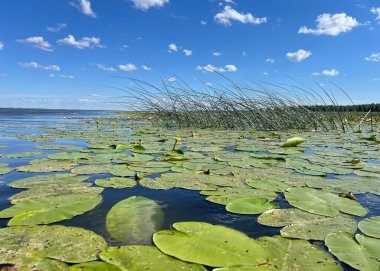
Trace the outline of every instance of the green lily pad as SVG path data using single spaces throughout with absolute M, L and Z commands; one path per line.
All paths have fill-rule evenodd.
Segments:
M 242 214 L 260 214 L 268 210 L 278 207 L 278 205 L 277 204 L 272 202 L 265 198 L 259 198 L 250 197 L 246 198 L 242 198 L 234 200 L 228 203 L 226 207 L 226 210 L 233 213 Z
M 211 270 L 213 271 L 267 271 L 278 270 L 277 268 L 266 265 L 260 265 L 258 266 L 237 266 L 218 268 Z
M 302 143 L 303 143 L 306 141 L 302 138 L 298 137 L 294 137 L 289 139 L 284 143 L 283 143 L 282 147 L 295 147 Z
M 60 152 L 56 153 L 48 155 L 49 160 L 50 159 L 57 160 L 73 160 L 86 159 L 90 159 L 92 156 L 90 154 L 78 152 Z
M 110 170 L 112 166 L 111 164 L 93 164 L 91 165 L 86 165 L 77 167 L 71 170 L 72 173 L 75 174 L 93 174 L 108 173 Z
M 250 178 L 246 180 L 247 185 L 251 186 L 252 187 L 264 190 L 276 192 L 282 192 L 286 190 L 287 188 L 291 187 L 289 184 L 279 181 L 271 179 L 270 177 L 263 177 L 259 178 Z
M 70 266 L 70 271 L 121 271 L 121 269 L 111 264 L 105 262 L 97 261 L 93 261 L 95 262 L 90 262 L 77 264 Z
M 335 232 L 346 231 L 344 232 L 355 233 L 357 229 L 357 225 L 356 220 L 348 216 L 342 215 L 335 217 L 328 217 L 310 213 L 294 208 L 290 208 L 288 209 L 275 209 L 267 211 L 259 216 L 258 221 L 260 224 L 273 227 L 284 227 L 281 231 L 281 236 L 289 238 L 312 240 L 324 240 L 327 234 Z
M 371 217 L 363 220 L 359 222 L 358 226 L 360 230 L 361 231 L 366 235 L 377 238 L 380 238 L 380 216 L 376 216 L 378 217 Z
M 166 230 L 158 232 L 153 235 L 153 240 L 156 246 L 164 253 L 186 261 L 216 267 L 239 265 L 257 265 L 266 263 L 267 253 L 255 240 L 250 238 L 243 233 L 223 226 L 213 225 L 201 222 L 180 222 L 173 225 L 174 230 Z
M 379 253 L 380 241 L 379 239 L 358 235 L 355 236 L 358 243 L 353 239 L 353 235 L 345 232 L 338 233 L 332 233 L 326 236 L 325 242 L 330 252 L 340 260 L 345 263 L 358 270 L 369 271 L 375 271 L 379 270 L 380 266 L 380 258 Z
M 130 170 L 127 165 L 112 165 L 109 172 L 113 175 L 121 177 L 125 177 L 132 176 L 136 173 L 135 172 Z
M 257 239 L 257 242 L 269 253 L 268 258 L 268 265 L 275 268 L 275 270 L 287 270 L 296 271 L 300 270 L 315 271 L 341 271 L 342 269 L 338 263 L 327 253 L 317 245 L 313 245 L 304 240 L 296 240 L 280 237 L 282 236 L 275 236 L 273 237 L 262 237 Z
M 161 252 L 157 248 L 150 246 L 123 246 L 121 247 L 112 247 L 101 253 L 100 254 L 100 258 L 104 261 L 109 263 L 117 267 L 123 271 L 140 271 L 144 270 L 165 271 L 173 270 L 194 271 L 206 271 L 207 269 L 200 265 L 183 262 L 174 258 L 168 256 Z
M 72 218 L 73 217 L 84 213 L 96 207 L 101 201 L 101 196 L 97 195 L 74 194 L 72 195 L 63 195 L 32 200 L 26 200 L 20 203 L 10 207 L 0 212 L 0 218 L 12 218 L 8 223 L 9 226 L 20 225 L 27 225 L 48 224 Z
M 73 184 L 81 183 L 89 178 L 88 176 L 77 176 L 73 174 L 65 173 L 63 174 L 55 174 L 41 175 L 20 179 L 15 181 L 9 184 L 11 185 L 8 186 L 15 188 L 30 188 L 42 186 L 60 185 L 61 184 L 67 186 Z
M 367 214 L 367 209 L 362 206 L 357 201 L 341 197 L 335 194 L 323 191 L 310 188 L 300 187 L 296 187 L 294 188 L 290 188 L 284 193 L 287 201 L 293 206 L 305 211 L 312 213 L 331 217 L 336 216 L 341 212 L 358 216 L 363 216 Z
M 17 153 L 14 153 L 3 155 L 0 157 L 7 158 L 21 158 L 28 157 L 39 156 L 45 154 L 42 152 L 21 152 Z
M 15 259 L 12 263 L 14 269 L 9 269 L 11 271 L 13 270 L 22 271 L 38 270 L 39 271 L 53 271 L 57 270 L 68 271 L 69 267 L 63 262 L 56 260 L 43 257 L 40 253 L 30 253 L 25 255 L 21 255 L 19 258 Z M 8 270 L 8 269 L 4 269 L 4 270 Z
M 13 171 L 13 169 L 8 167 L 0 167 L 0 175 L 6 174 L 12 171 Z
M 81 228 L 60 226 L 21 226 L 9 227 L 0 229 L 0 263 L 17 263 L 19 259 L 29 255 L 34 256 L 37 252 L 40 257 L 45 257 L 71 263 L 78 263 L 96 260 L 99 253 L 107 248 L 107 244 L 102 237 L 90 231 Z
M 138 196 L 133 196 L 121 201 L 112 207 L 106 218 L 106 226 L 108 231 L 113 238 L 119 241 L 131 243 L 150 243 L 153 233 L 161 228 L 164 218 L 164 213 L 158 204 L 154 201 L 144 197 Z
M 65 171 L 72 168 L 77 165 L 77 163 L 72 161 L 60 160 L 52 160 L 45 158 L 41 159 L 31 161 L 29 165 L 16 168 L 16 171 L 27 172 L 54 172 Z
M 130 188 L 135 186 L 136 185 L 136 181 L 132 179 L 128 178 L 116 177 L 115 178 L 99 179 L 95 180 L 95 184 L 102 187 L 109 188 Z
M 69 145 L 38 145 L 40 146 L 36 146 L 36 148 L 46 150 L 57 150 L 74 151 L 80 151 L 84 149 L 81 147 Z

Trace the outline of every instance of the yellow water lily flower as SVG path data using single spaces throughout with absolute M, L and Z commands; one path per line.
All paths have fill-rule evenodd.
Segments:
M 179 137 L 174 137 L 175 142 L 176 141 L 180 141 L 182 139 Z

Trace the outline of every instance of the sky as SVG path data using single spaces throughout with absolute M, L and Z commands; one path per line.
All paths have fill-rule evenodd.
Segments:
M 132 83 L 125 78 L 134 78 L 156 84 L 164 80 L 173 84 L 182 80 L 194 88 L 201 87 L 203 82 L 209 85 L 221 85 L 226 84 L 220 73 L 239 83 L 255 82 L 286 83 L 292 78 L 307 85 L 315 85 L 315 81 L 323 86 L 332 83 L 344 89 L 357 104 L 364 103 L 380 102 L 380 0 L 171 0 L 0 0 L 0 107 L 91 109 L 119 109 L 118 102 L 123 101 L 124 90 Z M 343 104 L 347 102 L 338 94 L 339 102 Z

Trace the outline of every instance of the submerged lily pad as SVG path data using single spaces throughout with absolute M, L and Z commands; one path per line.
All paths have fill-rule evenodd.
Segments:
M 99 253 L 107 248 L 105 240 L 100 236 L 90 231 L 76 227 L 54 226 L 14 226 L 0 229 L 0 264 L 7 264 L 17 263 L 21 258 L 28 257 L 32 257 L 37 254 L 38 257 L 45 257 L 71 263 L 78 263 L 96 260 Z
M 151 246 L 123 246 L 121 247 L 112 247 L 101 253 L 100 254 L 100 258 L 104 261 L 117 267 L 123 271 L 140 271 L 144 270 L 165 271 L 173 270 L 194 271 L 206 271 L 207 269 L 200 265 L 183 262 L 174 258 L 167 256 L 156 248 Z
M 325 242 L 330 252 L 343 262 L 358 270 L 369 271 L 375 271 L 379 270 L 380 266 L 380 240 L 376 238 L 367 237 L 362 235 L 357 234 L 355 237 L 359 244 L 353 239 L 353 235 L 345 232 L 341 232 L 339 233 L 333 233 L 326 236 Z
M 102 187 L 109 188 L 120 188 L 118 189 L 125 188 L 130 188 L 135 186 L 136 185 L 136 181 L 132 179 L 129 178 L 115 177 L 114 178 L 100 179 L 95 180 L 95 184 Z
M 243 233 L 223 226 L 213 225 L 202 222 L 180 222 L 173 225 L 174 230 L 166 230 L 158 232 L 153 235 L 153 241 L 158 248 L 166 254 L 170 255 L 185 261 L 197 263 L 215 267 L 219 267 L 237 265 L 258 265 L 266 262 L 267 252 L 255 240 L 250 238 Z
M 117 204 L 113 206 L 107 215 L 106 220 L 106 227 L 111 236 L 118 241 L 132 243 L 150 243 L 153 233 L 161 228 L 164 218 L 164 213 L 158 204 L 154 201 L 144 197 L 138 196 L 133 196 L 117 203 Z
M 361 231 L 366 235 L 377 238 L 380 238 L 380 216 L 376 216 L 378 217 L 371 217 L 363 220 L 359 222 L 358 226 L 360 230 Z
M 259 214 L 271 209 L 278 207 L 278 205 L 277 204 L 272 202 L 265 198 L 259 198 L 250 197 L 246 198 L 242 198 L 234 200 L 228 203 L 226 207 L 226 210 L 233 213 L 242 214 Z
M 314 271 L 341 271 L 342 269 L 338 263 L 327 253 L 317 245 L 313 245 L 304 240 L 296 240 L 280 237 L 282 236 L 275 236 L 273 237 L 262 237 L 257 239 L 257 242 L 269 253 L 268 258 L 268 265 L 275 268 L 275 270 L 280 270 L 297 271 L 301 270 Z
M 302 210 L 312 213 L 331 217 L 336 216 L 341 212 L 358 216 L 363 216 L 367 214 L 367 209 L 362 206 L 357 201 L 341 197 L 335 194 L 323 191 L 310 188 L 303 188 L 297 187 L 295 188 L 290 188 L 284 193 L 287 201 L 292 205 Z
M 26 200 L 0 212 L 0 218 L 8 218 L 13 217 L 8 223 L 9 226 L 20 225 L 27 225 L 48 224 L 59 221 L 65 220 L 84 213 L 96 207 L 100 203 L 102 198 L 98 195 L 78 194 L 74 194 L 72 195 L 63 195 L 51 197 L 46 197 L 39 199 Z
M 282 237 L 310 240 L 324 240 L 327 234 L 335 232 L 345 231 L 346 232 L 355 233 L 357 229 L 357 224 L 354 219 L 346 215 L 342 215 L 335 217 L 328 217 L 310 213 L 294 208 L 287 209 L 275 209 L 267 211 L 259 216 L 258 221 L 260 224 L 273 227 L 284 227 L 281 231 Z

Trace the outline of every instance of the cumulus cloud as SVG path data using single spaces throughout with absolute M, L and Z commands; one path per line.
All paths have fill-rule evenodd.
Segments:
M 91 17 L 96 18 L 96 14 L 95 13 L 92 9 L 91 6 L 91 2 L 88 0 L 79 0 L 76 2 L 70 3 L 75 7 L 81 12 L 86 15 Z
M 110 72 L 116 72 L 117 70 L 116 68 L 112 67 L 102 64 L 95 64 L 96 66 L 97 67 L 102 70 Z
M 52 32 L 53 32 L 57 33 L 61 31 L 62 29 L 67 27 L 67 24 L 65 23 L 58 23 L 60 24 L 56 24 L 58 25 L 54 27 L 47 27 L 47 31 Z
M 137 68 L 134 64 L 130 63 L 129 63 L 125 65 L 122 65 L 122 64 L 118 66 L 119 68 L 119 70 L 129 72 L 136 70 L 137 70 Z
M 325 35 L 336 36 L 342 33 L 351 31 L 354 28 L 360 25 L 356 19 L 347 15 L 346 13 L 329 14 L 325 13 L 318 16 L 316 20 L 318 26 L 314 29 L 304 26 L 300 27 L 298 33 L 307 34 L 321 35 Z
M 267 58 L 265 61 L 269 63 L 275 63 L 275 60 L 271 58 Z
M 191 56 L 192 55 L 192 51 L 187 49 L 184 49 L 183 52 L 185 55 L 186 56 Z
M 3 41 L 2 43 L 0 40 L 0 49 L 1 51 L 4 47 Z
M 18 39 L 17 41 L 21 43 L 29 44 L 36 48 L 46 51 L 50 52 L 54 50 L 53 49 L 49 42 L 45 41 L 43 37 L 37 36 L 35 37 L 31 37 L 24 39 Z
M 221 72 L 219 73 L 228 72 L 235 72 L 237 71 L 237 67 L 234 65 L 230 64 L 226 65 L 223 67 L 217 67 L 211 64 L 209 64 L 205 66 L 197 66 L 196 69 L 197 70 L 205 72 Z
M 370 11 L 374 14 L 377 15 L 376 20 L 380 20 L 380 7 L 375 8 L 374 6 L 373 9 L 372 7 Z
M 158 8 L 162 7 L 166 4 L 169 3 L 169 0 L 131 0 L 136 8 L 142 10 L 142 11 L 146 11 L 151 8 L 153 7 L 157 7 Z
M 212 55 L 216 57 L 221 56 L 221 52 L 212 52 Z
M 326 69 L 322 71 L 322 75 L 323 74 L 327 76 L 335 76 L 339 75 L 339 71 L 335 69 L 328 70 Z
M 380 60 L 380 52 L 376 53 L 374 53 L 369 56 L 364 59 L 368 61 L 379 62 Z
M 83 37 L 82 39 L 78 40 L 76 40 L 74 36 L 70 35 L 69 35 L 65 38 L 57 41 L 58 44 L 62 45 L 66 45 L 73 46 L 79 49 L 92 48 L 96 47 L 103 48 L 103 45 L 101 45 L 100 40 L 100 38 L 94 37 Z
M 176 44 L 172 43 L 168 45 L 168 50 L 169 54 L 171 52 L 177 52 L 178 50 L 178 46 Z
M 143 65 L 140 67 L 145 71 L 149 71 L 153 69 L 147 66 Z
M 50 74 L 49 76 L 53 78 L 58 78 L 67 79 L 71 80 L 76 78 L 72 75 L 56 74 Z
M 56 65 L 52 65 L 44 66 L 36 62 L 32 61 L 30 62 L 23 62 L 19 63 L 20 66 L 24 68 L 33 68 L 46 70 L 53 71 L 61 71 L 60 66 Z
M 261 24 L 267 22 L 267 18 L 266 17 L 258 18 L 254 17 L 251 13 L 240 13 L 234 9 L 230 6 L 227 5 L 222 12 L 218 13 L 214 16 L 214 20 L 218 23 L 226 26 L 230 26 L 232 24 L 231 21 L 233 20 L 238 21 L 244 24 L 248 23 L 253 25 L 257 24 Z
M 286 55 L 289 60 L 295 62 L 300 62 L 304 60 L 312 55 L 312 52 L 310 51 L 308 51 L 301 49 L 295 52 L 288 52 Z

